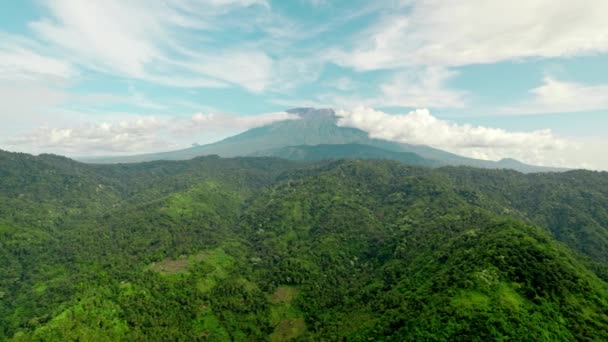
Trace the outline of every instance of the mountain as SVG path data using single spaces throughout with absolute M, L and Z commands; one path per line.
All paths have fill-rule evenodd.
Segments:
M 438 166 L 441 164 L 437 161 L 423 158 L 416 154 L 411 152 L 395 152 L 375 147 L 370 145 L 356 144 L 329 144 L 325 145 L 307 145 L 291 146 L 254 153 L 253 156 L 269 156 L 293 160 L 302 160 L 313 161 L 335 159 L 382 159 L 398 161 L 405 164 L 423 166 Z
M 241 340 L 347 340 L 357 341 L 484 340 L 553 341 L 608 340 L 608 172 L 577 171 L 525 174 L 509 170 L 494 170 L 465 167 L 419 167 L 386 160 L 326 160 L 306 163 L 271 157 L 202 157 L 181 161 L 160 161 L 114 165 L 91 165 L 52 155 L 35 156 L 0 151 L 0 340 L 24 341 Z M 325 152 L 309 146 L 293 150 L 313 157 Z M 331 147 L 362 153 L 367 150 L 345 144 Z
M 423 145 L 404 144 L 378 139 L 370 138 L 366 132 L 355 128 L 343 127 L 337 125 L 338 118 L 332 109 L 296 108 L 287 111 L 300 117 L 296 120 L 287 120 L 256 128 L 211 144 L 193 147 L 181 150 L 159 153 L 120 157 L 81 158 L 83 162 L 98 163 L 128 163 L 157 160 L 184 160 L 206 155 L 218 155 L 223 157 L 272 155 L 279 149 L 294 146 L 305 146 L 324 145 L 316 149 L 326 148 L 325 154 L 329 158 L 335 158 L 354 157 L 345 155 L 343 149 L 335 156 L 331 156 L 331 151 L 338 151 L 328 145 L 337 144 L 351 144 L 366 145 L 385 150 L 377 155 L 391 155 L 391 152 L 404 153 L 414 153 L 425 159 L 431 160 L 436 165 L 462 165 L 486 168 L 509 168 L 524 172 L 541 172 L 564 171 L 564 169 L 527 165 L 516 161 L 508 160 L 497 162 L 468 158 Z

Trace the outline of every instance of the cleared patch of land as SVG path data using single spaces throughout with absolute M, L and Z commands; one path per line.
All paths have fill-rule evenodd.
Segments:
M 152 264 L 148 267 L 153 271 L 165 274 L 174 274 L 187 272 L 189 265 L 193 262 L 199 262 L 204 260 L 212 256 L 212 252 L 201 252 L 194 255 L 189 256 L 185 256 L 179 259 L 167 258 L 161 261 Z
M 287 320 L 282 320 L 279 324 L 275 329 L 273 333 L 270 337 L 270 342 L 288 341 L 293 339 L 304 333 L 305 329 L 305 323 L 303 318 L 297 318 L 299 319 Z
M 281 341 L 289 341 L 296 338 L 305 332 L 306 328 L 304 319 L 301 312 L 296 307 L 292 305 L 293 300 L 297 297 L 299 290 L 297 287 L 289 286 L 281 286 L 276 289 L 268 298 L 271 304 L 271 322 L 275 328 L 273 332 L 270 336 L 270 341 L 276 342 Z
M 186 271 L 189 263 L 188 259 L 182 259 L 176 260 L 168 258 L 156 263 L 151 266 L 151 270 L 156 272 L 169 274 L 182 273 Z
M 294 287 L 283 286 L 277 288 L 273 294 L 269 298 L 272 303 L 276 304 L 285 303 L 290 304 L 298 293 L 298 289 Z

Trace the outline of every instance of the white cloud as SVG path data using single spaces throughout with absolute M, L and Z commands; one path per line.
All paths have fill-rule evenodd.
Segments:
M 0 80 L 0 137 L 8 137 L 22 130 L 30 128 L 37 125 L 42 125 L 46 121 L 61 121 L 61 114 L 57 113 L 50 115 L 51 109 L 61 105 L 69 100 L 69 95 L 66 93 L 53 87 L 31 79 Z
M 117 1 L 98 1 L 86 2 L 74 0 L 61 0 L 45 2 L 53 18 L 46 18 L 30 24 L 31 28 L 43 39 L 65 49 L 86 61 L 89 66 L 94 65 L 101 68 L 108 68 L 131 76 L 142 77 L 145 73 L 145 64 L 161 56 L 161 51 L 155 43 L 155 39 L 168 39 L 168 33 L 165 27 L 166 24 L 161 16 L 162 10 L 159 6 L 151 4 L 145 8 L 141 2 Z
M 186 0 L 172 0 L 160 2 L 107 0 L 103 1 L 53 0 L 45 3 L 50 15 L 30 24 L 31 29 L 42 40 L 49 43 L 71 63 L 96 70 L 176 87 L 225 87 L 229 83 L 236 84 L 253 91 L 261 91 L 268 85 L 271 74 L 273 60 L 261 50 L 251 46 L 241 47 L 237 45 L 214 46 L 207 40 L 210 31 L 231 31 L 231 27 L 221 27 L 219 19 L 240 8 L 250 8 L 254 5 L 268 6 L 267 1 L 251 0 L 218 0 L 202 2 Z
M 581 168 L 595 170 L 601 170 L 608 171 L 608 159 L 604 158 L 603 157 L 608 149 L 608 139 L 605 137 L 601 138 L 593 137 L 591 138 L 578 138 L 575 144 L 568 145 L 563 150 L 558 153 L 553 153 L 552 156 L 554 158 L 556 165 L 565 165 L 577 168 Z
M 247 129 L 280 121 L 298 119 L 296 115 L 282 112 L 245 116 L 226 114 L 209 114 L 197 113 L 188 118 L 180 118 L 165 116 L 134 116 L 124 119 L 125 115 L 108 115 L 105 119 L 94 122 L 82 122 L 82 118 L 74 117 L 74 124 L 53 125 L 49 124 L 28 131 L 5 140 L 3 144 L 12 150 L 16 150 L 34 153 L 48 152 L 65 154 L 74 156 L 83 155 L 109 155 L 154 152 L 188 147 L 195 141 L 221 138 Z
M 369 29 L 357 36 L 349 49 L 332 51 L 329 56 L 339 64 L 362 70 L 397 68 L 415 65 L 431 65 L 454 66 L 494 62 L 532 57 L 556 57 L 586 54 L 608 51 L 608 24 L 604 14 L 608 12 L 608 2 L 593 0 L 568 1 L 540 0 L 513 1 L 493 0 L 445 1 L 439 0 L 414 0 L 403 1 L 402 7 L 392 10 L 390 14 L 382 17 Z
M 592 85 L 563 81 L 550 77 L 546 77 L 542 85 L 529 91 L 533 97 L 531 100 L 525 101 L 515 106 L 502 109 L 502 112 L 514 114 L 527 114 L 567 112 L 577 112 L 608 109 L 608 85 L 603 84 L 599 85 Z
M 264 53 L 257 51 L 234 51 L 223 55 L 213 56 L 199 56 L 191 61 L 183 64 L 187 69 L 196 72 L 224 81 L 234 84 L 242 86 L 250 91 L 258 93 L 263 91 L 269 86 L 272 81 L 273 69 L 273 60 Z
M 402 115 L 392 115 L 369 108 L 359 107 L 352 110 L 339 110 L 336 114 L 340 116 L 339 125 L 358 128 L 368 132 L 370 137 L 377 138 L 405 143 L 427 145 L 462 155 L 480 159 L 498 160 L 504 158 L 513 158 L 534 164 L 547 165 L 561 165 L 568 164 L 567 160 L 558 161 L 554 160 L 555 154 L 564 150 L 572 142 L 556 136 L 549 130 L 541 130 L 526 132 L 513 132 L 502 129 L 464 124 L 460 125 L 434 117 L 427 109 L 419 109 Z
M 273 67 L 273 76 L 271 88 L 274 90 L 285 93 L 293 90 L 302 84 L 311 83 L 318 79 L 323 67 L 323 63 L 319 59 L 313 58 L 304 58 L 299 56 L 297 57 L 283 57 L 278 60 Z
M 377 100 L 375 105 L 392 106 L 417 107 L 464 107 L 466 92 L 448 89 L 445 83 L 458 73 L 439 67 L 430 67 L 419 71 L 404 71 L 397 73 L 389 83 L 382 84 L 381 88 L 383 96 Z
M 0 80 L 17 81 L 40 79 L 46 82 L 59 82 L 64 81 L 78 74 L 69 63 L 62 60 L 62 59 L 35 52 L 35 50 L 41 50 L 44 48 L 32 40 L 0 32 L 0 65 Z
M 51 151 L 55 153 L 77 154 L 82 153 L 93 154 L 100 153 L 132 152 L 136 151 L 162 148 L 170 145 L 157 133 L 164 125 L 163 120 L 152 117 L 138 118 L 134 120 L 126 120 L 115 122 L 108 122 L 92 123 L 75 127 L 54 128 L 50 127 L 39 127 L 28 133 L 8 140 L 9 145 L 19 146 L 20 149 L 28 148 L 36 152 L 45 151 Z
M 274 112 L 248 116 L 230 115 L 231 114 L 198 113 L 194 114 L 189 121 L 178 120 L 174 124 L 172 130 L 178 134 L 186 132 L 188 133 L 210 131 L 243 131 L 255 127 L 267 125 L 274 122 L 299 119 L 299 116 L 285 112 Z
M 323 102 L 340 107 L 364 106 L 371 107 L 384 107 L 388 106 L 405 107 L 433 107 L 437 108 L 450 107 L 465 107 L 468 93 L 448 88 L 447 82 L 458 74 L 443 67 L 426 67 L 424 68 L 411 68 L 395 73 L 379 85 L 379 94 L 375 96 L 365 95 L 347 95 L 332 93 L 322 94 L 319 99 Z M 348 82 L 345 86 L 354 87 L 354 83 Z M 338 82 L 338 86 L 343 85 Z

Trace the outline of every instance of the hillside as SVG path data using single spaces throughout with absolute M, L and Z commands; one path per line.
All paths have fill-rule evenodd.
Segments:
M 506 170 L 487 170 L 464 167 L 427 168 L 379 160 L 297 161 L 264 157 L 237 158 L 203 157 L 185 161 L 162 161 L 117 165 L 88 165 L 50 154 L 38 157 L 0 151 L 0 340 L 30 341 L 81 340 L 119 341 L 146 340 L 348 340 L 531 340 L 608 340 L 608 213 L 608 173 L 578 171 L 544 174 L 527 174 Z M 295 152 L 318 153 L 306 147 Z
M 461 156 L 427 146 L 398 143 L 379 139 L 370 138 L 366 132 L 354 128 L 337 126 L 337 117 L 332 109 L 297 108 L 287 111 L 300 117 L 299 119 L 283 121 L 260 127 L 254 128 L 242 133 L 211 144 L 193 147 L 181 150 L 158 153 L 119 157 L 113 157 L 81 158 L 82 161 L 92 163 L 129 163 L 158 160 L 187 160 L 198 156 L 217 155 L 224 157 L 251 156 L 274 156 L 278 150 L 295 146 L 309 146 L 322 145 L 327 150 L 322 153 L 329 158 L 357 158 L 357 155 L 346 155 L 344 149 L 338 151 L 330 145 L 363 145 L 377 148 L 375 154 L 379 156 L 393 156 L 387 159 L 396 160 L 403 159 L 399 157 L 395 158 L 394 153 L 404 153 L 415 154 L 422 158 L 427 159 L 434 165 L 463 165 L 483 168 L 500 169 L 507 168 L 517 170 L 521 172 L 541 172 L 566 171 L 563 169 L 528 165 L 511 159 L 505 159 L 498 162 L 474 159 Z M 379 153 L 378 149 L 385 150 Z

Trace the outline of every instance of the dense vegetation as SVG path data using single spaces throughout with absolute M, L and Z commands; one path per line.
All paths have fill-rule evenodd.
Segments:
M 526 175 L 512 171 L 457 167 L 435 169 L 407 166 L 388 161 L 343 160 L 306 163 L 270 158 L 202 158 L 176 162 L 163 161 L 128 165 L 86 165 L 53 155 L 31 156 L 0 151 L 0 340 L 32 341 L 203 340 L 291 340 L 412 340 L 520 340 L 541 341 L 608 340 L 608 174 L 584 171 Z

